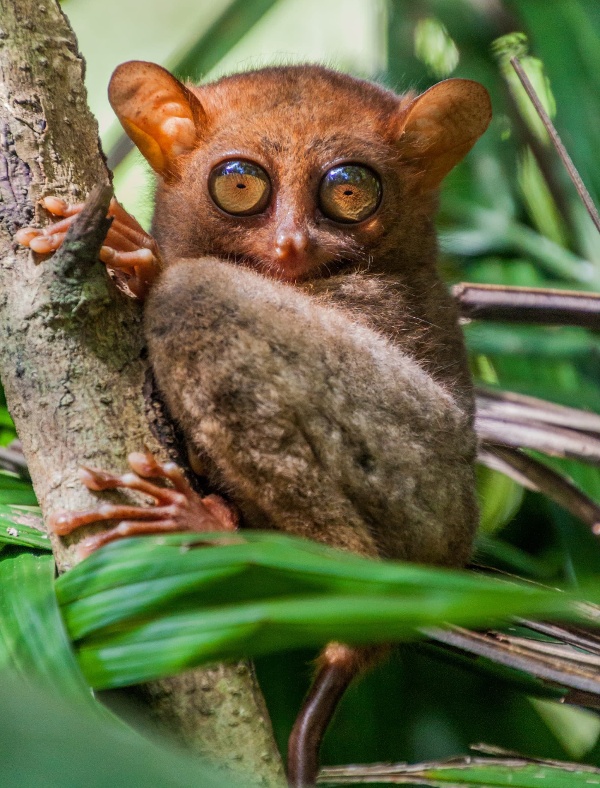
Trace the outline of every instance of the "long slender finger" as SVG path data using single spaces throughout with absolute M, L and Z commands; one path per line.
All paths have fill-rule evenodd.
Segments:
M 43 231 L 40 229 L 32 227 L 25 227 L 20 229 L 16 232 L 14 237 L 16 242 L 24 246 L 29 246 L 31 241 L 35 238 L 42 235 Z
M 132 519 L 146 521 L 161 521 L 166 519 L 171 520 L 172 510 L 168 507 L 143 507 L 107 504 L 101 504 L 96 510 L 67 512 L 60 512 L 50 517 L 48 523 L 49 528 L 57 535 L 64 536 L 83 526 L 108 520 L 121 520 Z
M 57 216 L 68 217 L 78 213 L 83 209 L 85 203 L 80 203 L 69 205 L 64 199 L 54 196 L 46 196 L 39 201 L 42 206 L 50 213 Z
M 131 269 L 153 267 L 157 261 L 151 250 L 146 248 L 129 251 L 122 251 L 112 248 L 108 245 L 102 245 L 100 252 L 100 258 L 102 262 L 115 268 L 122 269 Z
M 193 491 L 186 479 L 181 468 L 172 462 L 161 463 L 150 453 L 138 452 L 134 452 L 128 455 L 128 462 L 133 471 L 140 476 L 147 478 L 166 478 L 172 483 L 176 490 L 187 496 L 194 495 Z
M 116 225 L 115 229 L 123 240 L 128 242 L 136 248 L 146 248 L 154 251 L 157 249 L 155 239 L 143 230 L 138 231 L 125 224 L 118 222 Z
M 31 239 L 28 246 L 35 252 L 41 254 L 48 254 L 56 250 L 61 246 L 66 236 L 66 232 L 49 235 L 40 235 Z
M 114 220 L 106 236 L 105 244 L 119 250 L 128 251 L 132 251 L 137 249 L 141 246 L 148 248 L 147 234 L 142 231 L 134 235 L 127 226 Z M 66 232 L 74 222 L 80 211 L 69 214 L 71 215 L 42 229 L 41 233 L 45 236 Z
M 128 473 L 120 475 L 114 475 L 104 471 L 81 467 L 79 471 L 79 478 L 89 490 L 100 491 L 123 488 L 138 491 L 155 499 L 159 504 L 168 505 L 174 502 L 173 497 L 178 493 L 169 488 L 161 487 L 143 479 L 135 473 Z
M 179 526 L 174 520 L 165 519 L 155 523 L 151 522 L 123 521 L 113 529 L 89 537 L 84 540 L 78 545 L 77 550 L 78 554 L 82 558 L 86 557 L 102 546 L 111 542 L 132 536 L 159 534 L 179 531 Z
M 57 235 L 63 240 L 66 233 L 77 218 L 77 214 L 72 215 L 46 227 L 41 229 L 30 227 L 20 229 L 15 235 L 15 238 L 19 244 L 28 246 L 33 238 L 50 238 Z M 106 237 L 105 244 L 110 247 L 128 252 L 138 250 L 140 246 L 140 243 L 135 243 L 122 235 L 117 229 L 116 231 L 111 227 Z M 142 251 L 146 254 L 149 250 L 146 246 Z
M 140 246 L 148 247 L 152 240 L 139 224 L 135 218 L 126 212 L 118 202 L 113 198 L 109 207 L 108 215 L 114 218 L 113 226 L 118 228 L 117 233 L 130 242 L 133 248 Z M 53 232 L 57 230 L 61 232 L 64 228 L 68 228 L 73 221 L 75 216 L 80 213 L 84 206 L 84 202 L 70 205 L 63 199 L 53 196 L 49 196 L 40 200 L 40 204 L 53 215 L 65 217 L 62 221 L 48 227 L 44 232 Z
M 202 499 L 202 503 L 209 513 L 220 526 L 219 530 L 228 531 L 237 531 L 239 524 L 239 518 L 234 508 L 228 504 L 218 495 L 211 494 Z
M 119 233 L 121 237 L 136 247 L 154 248 L 155 244 L 154 239 L 139 226 L 132 216 L 128 218 L 138 226 L 134 226 L 129 222 L 116 218 L 113 219 L 113 228 Z
M 42 235 L 47 236 L 59 233 L 66 233 L 76 219 L 78 214 L 74 214 L 72 215 L 45 227 L 42 230 Z
M 125 234 L 121 232 L 122 225 L 113 223 L 106 236 L 104 243 L 114 249 L 125 251 L 133 251 L 140 248 L 140 244 L 128 238 Z
M 115 217 L 115 221 L 123 224 L 141 233 L 145 233 L 145 232 L 137 220 L 123 208 L 123 207 L 114 197 L 111 201 L 109 210 L 111 216 Z

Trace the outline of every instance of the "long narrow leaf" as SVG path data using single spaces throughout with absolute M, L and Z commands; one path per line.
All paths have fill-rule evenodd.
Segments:
M 43 528 L 41 515 L 37 507 L 26 507 L 0 504 L 0 546 L 2 543 L 47 550 L 51 549 L 48 537 Z
M 0 597 L 0 661 L 15 670 L 23 677 L 55 691 L 64 697 L 89 704 L 103 714 L 100 706 L 95 702 L 78 666 L 63 625 L 54 590 L 54 564 L 52 556 L 24 552 L 16 556 L 6 556 L 0 562 L 0 586 L 2 590 Z
M 115 687 L 165 675 L 208 661 L 255 655 L 304 646 L 318 646 L 333 638 L 352 643 L 381 642 L 419 637 L 423 628 L 448 624 L 474 626 L 504 621 L 511 616 L 547 615 L 577 619 L 585 618 L 573 596 L 557 590 L 456 571 L 358 558 L 291 537 L 256 532 L 238 536 L 206 535 L 133 539 L 111 544 L 56 581 L 58 595 L 70 636 L 77 642 L 80 663 L 89 682 L 96 687 Z M 600 600 L 600 591 L 586 597 Z M 218 550 L 206 546 L 220 543 Z

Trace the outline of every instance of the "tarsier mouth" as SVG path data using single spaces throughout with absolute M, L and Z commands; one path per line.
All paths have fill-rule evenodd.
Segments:
M 300 283 L 318 278 L 323 279 L 329 278 L 352 267 L 358 267 L 359 261 L 349 257 L 338 259 L 321 257 L 314 255 L 302 255 L 293 267 L 288 262 L 284 265 L 278 261 L 261 259 L 248 255 L 234 257 L 235 263 L 251 269 L 268 277 L 279 281 L 293 284 Z

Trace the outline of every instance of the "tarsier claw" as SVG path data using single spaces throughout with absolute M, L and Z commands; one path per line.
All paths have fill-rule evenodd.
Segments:
M 143 506 L 102 503 L 94 510 L 57 513 L 49 519 L 49 528 L 57 535 L 66 536 L 84 525 L 111 520 L 119 521 L 115 527 L 85 539 L 78 547 L 80 555 L 87 555 L 99 547 L 114 540 L 137 535 L 184 532 L 234 531 L 237 527 L 237 515 L 234 509 L 217 495 L 201 497 L 190 486 L 180 468 L 172 462 L 160 463 L 152 454 L 137 452 L 129 455 L 128 460 L 131 472 L 120 475 L 89 468 L 80 468 L 80 479 L 90 490 L 101 491 L 121 488 L 135 490 L 155 500 L 153 506 Z M 147 479 L 165 479 L 171 483 L 171 487 L 160 486 Z
M 42 234 L 42 231 L 34 228 L 29 227 L 25 227 L 18 230 L 15 235 L 15 240 L 21 245 L 26 246 L 30 246 L 31 240 L 37 237 Z
M 83 203 L 73 205 L 69 205 L 64 199 L 54 196 L 46 196 L 39 201 L 44 208 L 54 215 L 61 216 L 67 216 L 75 214 L 79 212 L 83 206 Z
M 100 259 L 106 266 L 122 289 L 139 298 L 144 297 L 161 268 L 159 251 L 155 241 L 114 198 L 110 203 L 108 215 L 113 220 L 99 255 Z M 31 249 L 38 254 L 46 255 L 56 251 L 62 244 L 70 227 L 83 208 L 85 203 L 70 205 L 63 199 L 53 196 L 48 196 L 40 199 L 40 204 L 53 216 L 62 217 L 60 221 L 41 229 L 30 227 L 21 228 L 15 235 L 16 242 Z

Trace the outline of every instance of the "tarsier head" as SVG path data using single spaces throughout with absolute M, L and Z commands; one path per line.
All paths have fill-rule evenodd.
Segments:
M 436 192 L 441 180 L 466 154 L 486 128 L 492 115 L 488 94 L 480 84 L 456 78 L 437 84 L 420 96 L 398 96 L 382 87 L 317 66 L 271 68 L 235 75 L 198 87 L 184 85 L 158 65 L 133 60 L 118 67 L 111 80 L 108 97 L 122 124 L 159 177 L 154 233 L 168 258 L 214 255 L 238 261 L 284 281 L 298 281 L 334 273 L 345 266 L 361 267 L 402 266 L 400 258 L 415 259 L 415 249 L 434 243 L 432 225 Z M 424 249 L 424 257 L 431 258 L 431 250 Z

